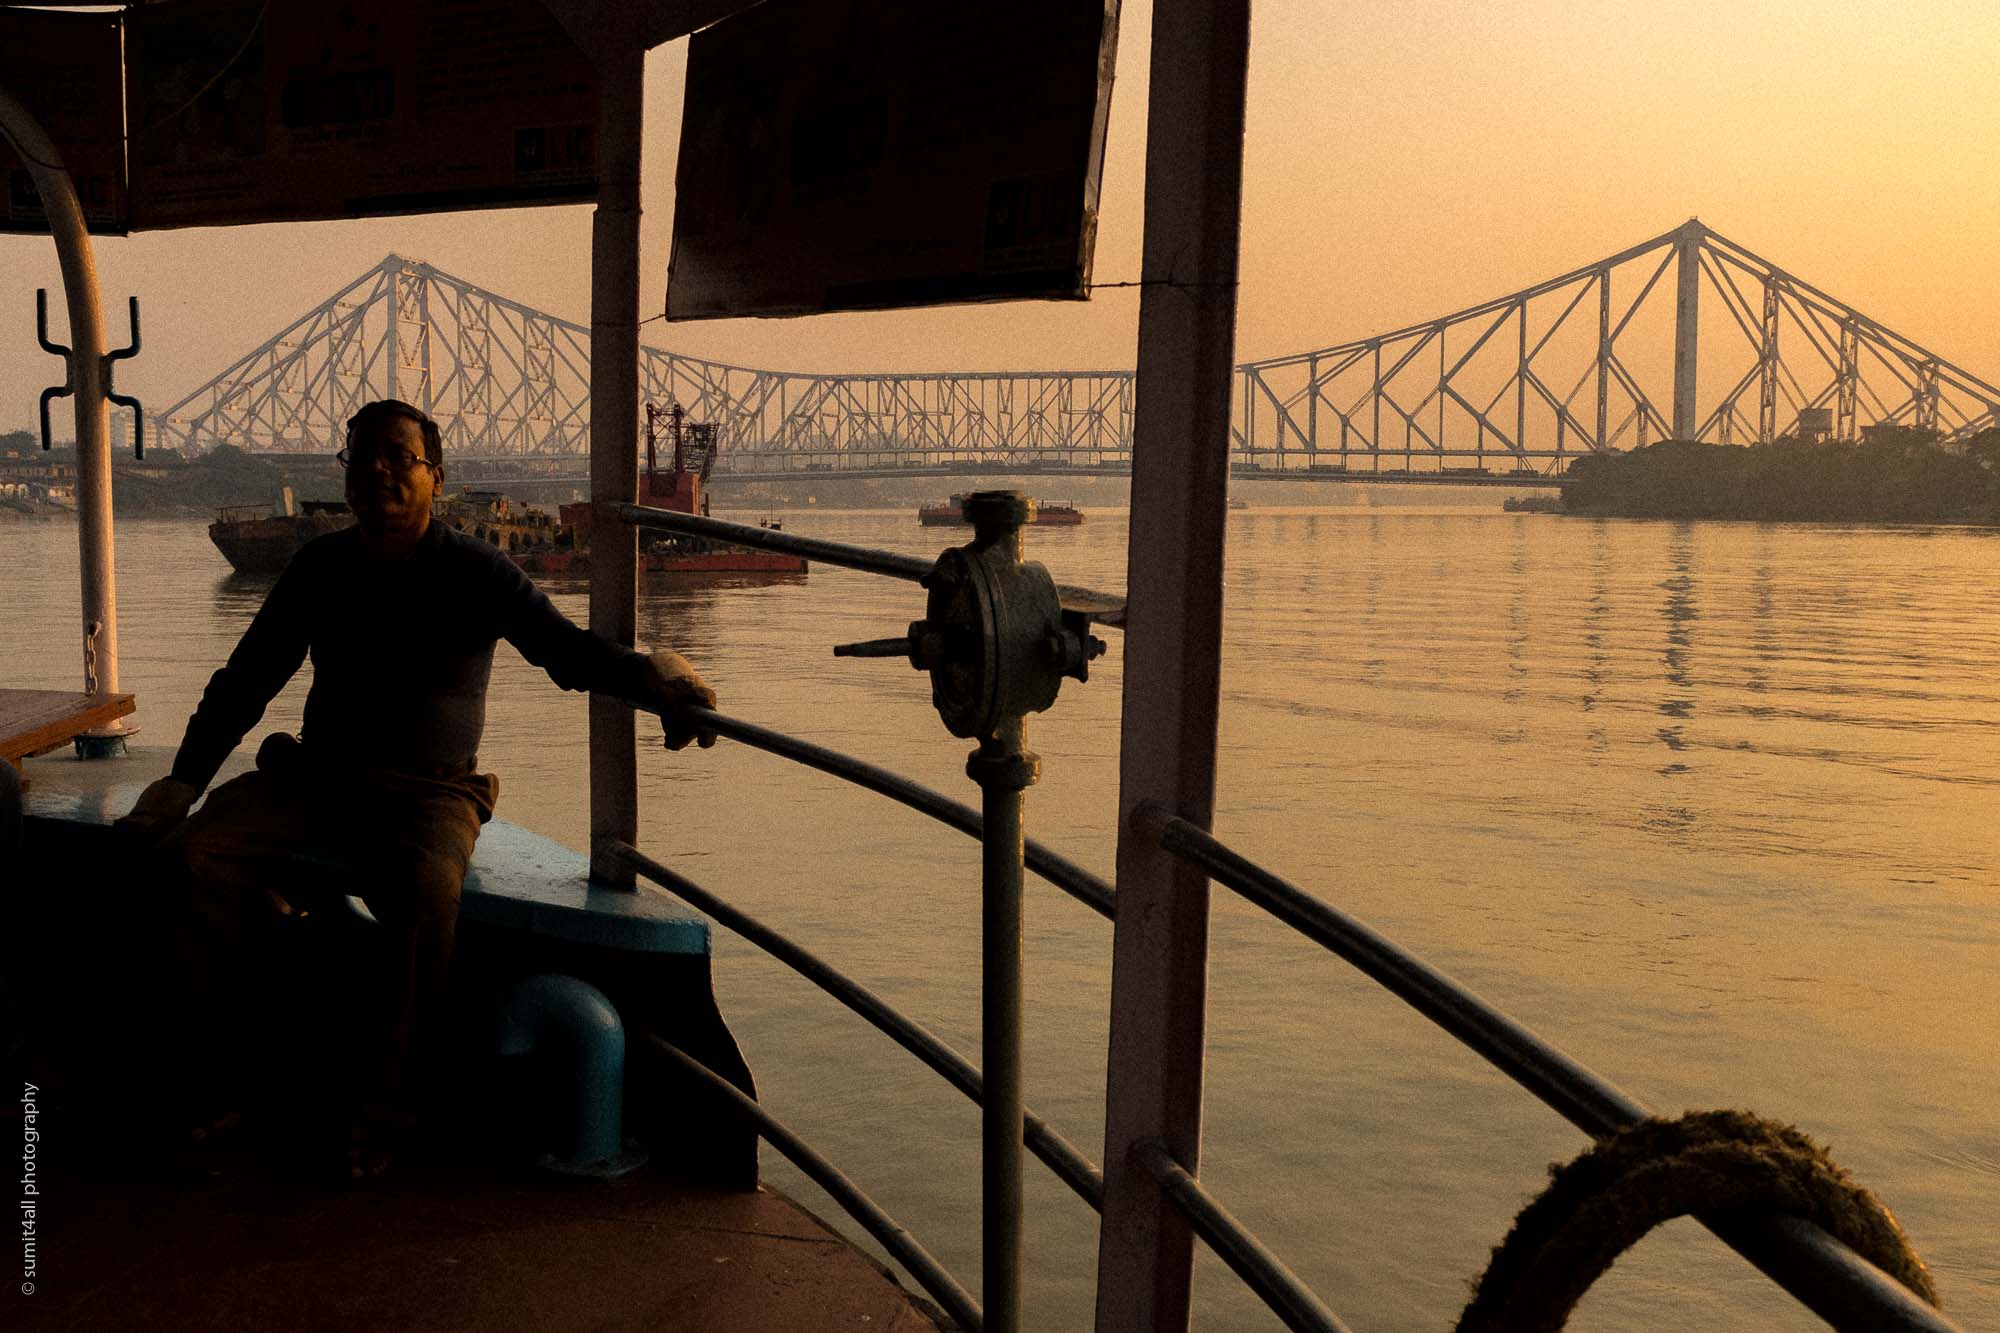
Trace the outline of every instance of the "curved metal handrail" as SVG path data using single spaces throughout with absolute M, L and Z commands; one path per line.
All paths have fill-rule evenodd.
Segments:
M 605 850 L 629 864 L 644 879 L 706 913 L 820 987 L 913 1054 L 978 1105 L 983 1103 L 983 1079 L 977 1067 L 932 1033 L 810 951 L 627 844 L 613 840 L 603 844 Z M 1024 1144 L 1084 1201 L 1101 1213 L 1103 1202 L 1103 1180 L 1099 1168 L 1041 1118 L 1024 1107 Z
M 978 839 L 983 833 L 983 816 L 972 807 L 867 761 L 699 706 L 690 706 L 682 711 L 699 726 L 773 754 L 785 757 L 888 797 Z M 1025 865 L 1109 920 L 1114 916 L 1114 891 L 1108 882 L 1032 839 L 1025 840 Z
M 1600 1136 L 1647 1117 L 1649 1110 L 1459 984 L 1367 927 L 1246 859 L 1198 827 L 1151 803 L 1134 813 L 1136 825 L 1160 844 L 1367 974 L 1586 1132 Z M 1774 1214 L 1738 1213 L 1697 1219 L 1816 1314 L 1840 1327 L 1949 1333 L 1957 1327 L 1821 1228 L 1802 1219 Z M 971 1063 L 837 970 L 625 844 L 613 841 L 606 848 L 653 880 L 771 951 L 918 1056 L 976 1102 L 983 1102 L 983 1081 Z M 1293 1328 L 1339 1330 L 1338 1318 L 1156 1143 L 1139 1150 L 1142 1161 L 1206 1242 Z M 705 727 L 876 791 L 977 837 L 983 832 L 983 818 L 972 809 L 873 764 L 698 706 L 685 711 Z M 917 558 L 624 503 L 613 508 L 617 518 L 636 526 L 660 527 L 921 582 L 932 564 Z M 935 1269 L 927 1254 L 839 1173 L 734 1088 L 721 1084 L 803 1170 L 805 1154 L 854 1198 L 854 1204 L 828 1188 L 887 1247 L 878 1225 L 889 1228 Z M 1023 1108 L 1023 1142 L 1080 1196 L 1102 1211 L 1102 1177 L 1073 1147 Z M 1115 910 L 1112 887 L 1044 848 L 1027 843 L 1024 863 L 1109 918 Z M 1101 624 L 1123 624 L 1124 600 L 1059 584 L 1065 608 L 1083 611 Z M 660 1041 L 660 1046 L 720 1084 L 718 1078 Z M 948 1276 L 935 1270 L 948 1289 L 964 1294 Z
M 1651 1111 L 1461 985 L 1364 924 L 1248 860 L 1199 827 L 1150 803 L 1134 813 L 1138 829 L 1288 926 L 1356 967 L 1587 1133 L 1599 1138 L 1648 1117 Z M 1698 1220 L 1820 1317 L 1841 1328 L 1951 1330 L 1956 1327 L 1894 1280 L 1818 1226 L 1796 1217 L 1742 1213 Z
M 914 1237 L 844 1174 L 741 1090 L 655 1033 L 640 1030 L 640 1039 L 707 1085 L 758 1126 L 759 1133 L 827 1193 L 874 1237 L 962 1327 L 977 1330 L 984 1324 L 980 1305 Z
M 1300 1333 L 1348 1333 L 1347 1328 L 1308 1286 L 1208 1193 L 1197 1178 L 1180 1166 L 1161 1143 L 1147 1142 L 1134 1149 L 1138 1161 L 1154 1176 L 1167 1196 L 1179 1207 L 1197 1233 L 1288 1326 Z

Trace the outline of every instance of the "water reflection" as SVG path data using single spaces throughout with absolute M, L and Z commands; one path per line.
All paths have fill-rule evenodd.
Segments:
M 1745 668 L 1745 688 L 1754 694 L 1763 695 L 1770 689 L 1770 665 L 1780 658 L 1775 620 L 1775 581 L 1773 559 L 1774 525 L 1760 523 L 1754 531 L 1756 562 L 1752 576 L 1750 613 L 1751 631 L 1750 648 L 1754 659 Z M 1774 711 L 1767 705 L 1750 705 L 1745 709 L 1751 716 L 1766 717 Z
M 247 603 L 254 609 L 259 606 L 276 581 L 276 575 L 239 573 L 233 570 L 214 582 L 213 590 L 217 608 L 235 609 Z
M 1507 681 L 1501 696 L 1503 702 L 1513 706 L 1521 701 L 1531 670 L 1529 639 L 1531 580 L 1529 572 L 1529 537 L 1525 523 L 1512 524 L 1514 530 L 1508 567 L 1509 591 L 1507 618 L 1507 635 L 1504 645 Z M 1518 739 L 1523 729 L 1515 727 L 1512 738 Z
M 1666 681 L 1674 688 L 1657 705 L 1659 713 L 1675 721 L 1655 733 L 1668 750 L 1678 755 L 1687 750 L 1686 723 L 1694 714 L 1695 696 L 1689 663 L 1692 647 L 1691 624 L 1700 617 L 1695 605 L 1695 525 L 1689 521 L 1674 524 L 1668 546 L 1669 575 L 1658 585 L 1665 594 L 1661 613 L 1666 622 L 1665 645 L 1661 653 Z M 1689 773 L 1689 765 L 1676 759 L 1657 770 L 1665 777 Z
M 1231 529 L 1219 824 L 1247 853 L 1425 952 L 1654 1105 L 1740 1104 L 1811 1121 L 1908 1223 L 1967 1328 L 2000 1324 L 2000 1275 L 1990 1234 L 1995 1134 L 1991 998 L 2000 983 L 2000 847 L 1990 835 L 2000 757 L 2000 624 L 1989 608 L 1996 533 L 1807 528 L 1372 513 L 1263 514 Z M 1400 1327 L 1440 1327 L 1463 1302 L 1463 1272 L 1439 1255 L 1479 1256 L 1572 1136 L 1421 1023 L 1254 913 L 1218 897 L 1205 1165 L 1309 1282 Z M 642 842 L 788 928 L 970 1047 L 977 1044 L 976 845 L 740 745 L 667 756 L 641 721 Z M 929 785 L 976 801 L 919 673 L 891 663 L 831 659 L 829 644 L 893 633 L 922 611 L 914 586 L 816 566 L 805 582 L 740 586 L 642 583 L 638 638 L 688 649 L 733 713 L 879 760 Z M 961 1103 L 876 1035 L 725 939 L 714 972 L 723 1005 L 775 1110 L 884 1195 L 917 1233 L 977 1268 L 977 1222 L 938 1181 L 978 1178 Z M 200 526 L 120 529 L 123 680 L 140 693 L 149 735 L 170 743 L 268 585 L 225 578 Z M 1029 910 L 1031 1072 L 1057 1125 L 1084 1134 L 1100 1110 L 1107 933 L 1036 884 Z M 576 846 L 586 845 L 586 706 L 504 648 L 497 658 L 483 759 L 503 777 L 501 816 Z M 1030 834 L 1107 871 L 1114 843 L 1121 640 L 1033 726 L 1045 779 L 1030 795 Z M 1599 1327 L 1652 1329 L 1668 1306 L 1690 1327 L 1796 1328 L 1801 1315 L 1711 1243 L 1667 1230 L 1627 1257 L 1634 1273 L 1597 1294 Z M 0 530 L 0 565 L 26 571 L 0 629 L 0 675 L 67 680 L 75 673 L 75 533 Z M 1074 1245 L 1038 1228 L 1028 1243 L 1035 1327 L 1087 1324 L 1088 1222 Z M 1030 551 L 1066 581 L 1116 588 L 1124 578 L 1123 519 L 1091 521 Z M 801 515 L 810 534 L 933 556 L 945 544 L 900 513 Z M 1325 1242 L 1329 1188 L 1374 1219 L 1360 1260 Z M 1258 1327 L 1233 1282 L 1205 1282 L 1203 1327 Z M 1074 1203 L 1052 1185 L 1035 1224 L 1070 1227 Z M 579 584 L 548 590 L 580 622 L 588 601 Z M 281 699 L 262 729 L 297 720 Z

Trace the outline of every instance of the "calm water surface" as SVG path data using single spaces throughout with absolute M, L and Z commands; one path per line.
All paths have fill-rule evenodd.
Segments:
M 1890 1202 L 1937 1273 L 1949 1312 L 1969 1328 L 2000 1324 L 2000 913 L 2000 619 L 1991 602 L 2000 535 L 1958 529 L 1597 522 L 1485 511 L 1357 508 L 1231 514 L 1218 833 L 1253 857 L 1421 952 L 1658 1111 L 1737 1104 L 1801 1124 Z M 1359 1329 L 1445 1328 L 1513 1214 L 1582 1137 L 1343 966 L 1225 895 L 1215 902 L 1204 1176 L 1215 1193 Z M 644 847 L 829 957 L 977 1059 L 977 844 L 841 784 L 725 742 L 712 751 L 642 756 Z M 969 1282 L 977 1279 L 977 1111 L 872 1030 L 737 940 L 717 938 L 716 984 L 769 1105 L 828 1151 Z M 921 677 L 899 662 L 831 658 L 832 643 L 898 633 L 922 608 L 913 587 L 821 567 L 798 582 L 644 589 L 641 639 L 684 649 L 720 689 L 724 710 L 878 761 L 977 803 Z M 197 523 L 126 523 L 118 535 L 123 687 L 139 693 L 145 741 L 175 743 L 203 683 L 253 614 L 266 584 L 232 577 Z M 1028 897 L 1029 1103 L 1094 1157 L 1100 1140 L 1110 928 L 1089 910 L 1036 881 Z M 1680 1222 L 1632 1252 L 1587 1298 L 1577 1328 L 1816 1328 L 1815 1322 L 1696 1226 Z M 483 758 L 502 778 L 501 815 L 579 847 L 585 842 L 585 709 L 502 646 Z M 1046 777 L 1029 795 L 1030 835 L 1111 876 L 1122 644 L 1030 728 Z M 74 529 L 0 525 L 7 608 L 0 625 L 0 680 L 69 687 L 79 675 Z M 1095 1219 L 1031 1160 L 1030 1326 L 1087 1327 Z M 1125 517 L 1101 511 L 1080 529 L 1030 531 L 1029 551 L 1067 582 L 1123 586 Z M 906 511 L 789 514 L 793 531 L 925 554 L 945 544 Z M 1219 1263 L 1201 1261 L 1198 1327 L 1276 1328 Z M 274 703 L 262 730 L 297 726 L 304 678 Z M 771 1179 L 833 1214 L 768 1151 Z M 581 587 L 556 596 L 581 620 Z

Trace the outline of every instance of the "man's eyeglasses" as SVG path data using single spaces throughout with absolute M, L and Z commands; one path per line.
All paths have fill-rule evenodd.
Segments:
M 378 460 L 386 462 L 392 471 L 398 474 L 406 474 L 422 466 L 431 466 L 430 460 L 423 453 L 412 453 L 406 450 L 380 451 L 368 450 L 356 451 L 344 447 L 334 456 L 342 468 L 370 466 Z

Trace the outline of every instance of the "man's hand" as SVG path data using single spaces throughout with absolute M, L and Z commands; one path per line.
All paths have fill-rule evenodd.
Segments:
M 131 811 L 114 823 L 114 828 L 140 837 L 150 842 L 158 840 L 185 818 L 200 793 L 189 784 L 166 776 L 155 781 L 144 789 Z
M 681 750 L 694 740 L 703 748 L 712 747 L 716 739 L 715 731 L 695 726 L 681 710 L 691 705 L 714 709 L 716 702 L 715 693 L 689 663 L 679 654 L 669 649 L 651 653 L 645 660 L 646 706 L 660 713 L 665 729 L 665 746 L 670 750 Z

